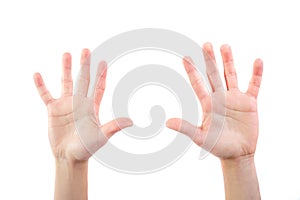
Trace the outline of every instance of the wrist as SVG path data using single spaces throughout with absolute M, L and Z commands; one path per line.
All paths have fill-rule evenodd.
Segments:
M 229 159 L 221 159 L 222 168 L 224 180 L 225 192 L 226 199 L 232 199 L 249 200 L 260 199 L 260 195 L 258 182 L 256 172 L 254 160 L 254 154 L 249 155 L 241 156 L 240 157 Z
M 254 165 L 254 154 L 247 154 L 249 155 L 245 155 L 234 158 L 221 159 L 222 168 L 228 168 L 235 169 L 233 168 L 239 169 L 237 168 L 243 169 L 248 168 L 250 166 Z
M 88 161 L 78 161 L 70 160 L 62 158 L 56 158 L 55 160 L 56 170 L 57 172 L 62 171 L 63 171 L 67 174 L 65 175 L 69 175 L 70 177 L 76 173 L 82 173 L 87 172 L 88 165 Z
M 82 161 L 80 162 L 71 160 L 63 159 L 59 158 L 61 159 L 56 159 L 55 164 L 56 162 L 56 170 L 55 193 L 55 199 L 60 200 L 60 199 L 69 200 L 83 200 L 87 199 L 87 188 L 88 166 L 88 161 Z
M 70 167 L 76 167 L 83 166 L 88 164 L 88 160 L 81 160 L 71 159 L 67 157 L 55 157 L 55 162 L 56 166 L 65 165 L 69 166 Z

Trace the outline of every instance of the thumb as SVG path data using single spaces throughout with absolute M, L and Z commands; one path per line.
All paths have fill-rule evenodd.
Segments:
M 197 145 L 201 146 L 201 145 L 203 142 L 203 133 L 202 133 L 200 128 L 195 126 L 187 121 L 182 119 L 176 118 L 172 118 L 168 120 L 167 119 L 166 126 L 171 129 L 182 133 L 186 135 L 192 139 Z
M 127 127 L 129 127 L 133 125 L 133 123 L 131 119 L 127 118 L 118 118 L 116 119 L 111 121 L 101 126 L 101 130 L 106 138 L 108 139 L 117 132 Z

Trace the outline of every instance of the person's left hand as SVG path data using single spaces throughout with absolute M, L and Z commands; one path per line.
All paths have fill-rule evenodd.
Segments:
M 188 57 L 183 60 L 184 65 L 192 86 L 201 104 L 203 112 L 203 118 L 201 126 L 195 126 L 184 120 L 175 118 L 167 120 L 167 127 L 187 135 L 197 144 L 221 159 L 237 159 L 248 156 L 253 157 L 255 152 L 258 135 L 258 125 L 257 102 L 257 98 L 262 77 L 263 67 L 262 60 L 258 59 L 254 61 L 252 78 L 251 78 L 247 92 L 241 92 L 238 87 L 236 71 L 235 70 L 231 48 L 227 45 L 221 46 L 221 53 L 223 61 L 225 82 L 227 87 L 224 89 L 216 64 L 215 57 L 211 43 L 206 43 L 203 47 L 206 60 L 207 75 L 212 89 L 211 95 L 206 88 L 205 84 L 193 63 Z M 213 130 L 221 128 L 220 133 L 214 133 Z

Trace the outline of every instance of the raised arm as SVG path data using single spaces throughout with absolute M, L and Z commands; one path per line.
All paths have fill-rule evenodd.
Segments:
M 203 120 L 201 126 L 195 126 L 184 120 L 175 118 L 167 120 L 167 126 L 172 129 L 183 133 L 190 137 L 198 145 L 220 158 L 223 172 L 226 200 L 256 200 L 260 198 L 259 186 L 255 169 L 254 158 L 258 135 L 257 97 L 262 77 L 263 65 L 260 59 L 255 60 L 253 70 L 253 74 L 247 91 L 244 93 L 239 90 L 231 49 L 228 45 L 221 46 L 221 53 L 223 61 L 225 82 L 227 87 L 224 89 L 216 64 L 212 44 L 206 43 L 203 47 L 206 62 L 207 74 L 212 90 L 211 95 L 207 90 L 203 81 L 193 63 L 189 58 L 185 58 L 183 62 L 193 88 L 201 104 L 203 112 Z M 218 126 L 222 126 L 219 137 L 215 137 L 214 129 Z
M 97 80 L 94 87 L 93 96 L 87 97 L 90 78 L 90 50 L 84 49 L 81 55 L 81 66 L 80 75 L 77 89 L 73 95 L 73 82 L 71 72 L 71 56 L 68 52 L 63 55 L 62 68 L 63 73 L 62 80 L 62 93 L 60 98 L 54 99 L 48 91 L 40 74 L 38 73 L 34 74 L 34 81 L 40 95 L 48 110 L 48 135 L 52 151 L 55 158 L 56 168 L 55 193 L 54 198 L 57 200 L 82 200 L 87 199 L 88 195 L 87 183 L 88 161 L 92 154 L 102 147 L 106 142 L 115 132 L 132 125 L 132 120 L 125 118 L 121 118 L 113 120 L 102 126 L 98 119 L 98 113 L 101 100 L 104 92 L 107 67 L 105 62 L 99 63 L 97 76 Z M 76 118 L 76 123 L 75 125 L 74 115 Z M 77 131 L 85 131 L 80 133 Z M 80 140 L 84 137 L 84 141 Z

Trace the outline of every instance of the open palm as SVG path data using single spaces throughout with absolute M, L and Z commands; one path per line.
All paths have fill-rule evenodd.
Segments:
M 262 61 L 258 59 L 254 62 L 253 73 L 248 89 L 246 93 L 241 92 L 238 88 L 237 79 L 230 47 L 225 44 L 221 49 L 224 68 L 224 72 L 227 90 L 224 89 L 216 64 L 215 58 L 211 44 L 208 43 L 203 46 L 206 62 L 207 74 L 212 90 L 211 95 L 207 90 L 203 81 L 197 70 L 193 65 L 192 59 L 184 58 L 184 65 L 189 77 L 190 81 L 195 92 L 198 97 L 202 107 L 203 115 L 202 125 L 199 127 L 193 125 L 188 122 L 181 119 L 174 118 L 167 121 L 167 126 L 172 129 L 183 133 L 192 138 L 195 143 L 210 152 L 222 159 L 235 158 L 242 156 L 254 154 L 255 152 L 258 134 L 257 97 L 262 75 Z
M 81 161 L 88 160 L 89 157 L 106 143 L 108 138 L 112 136 L 115 132 L 132 125 L 132 121 L 127 118 L 121 118 L 113 120 L 103 125 L 101 125 L 98 119 L 99 106 L 104 92 L 107 68 L 106 63 L 102 62 L 99 63 L 96 81 L 91 97 L 87 97 L 90 78 L 90 50 L 84 49 L 81 56 L 81 67 L 77 89 L 73 96 L 73 83 L 71 73 L 71 55 L 68 53 L 64 53 L 63 59 L 62 96 L 58 99 L 54 99 L 47 89 L 40 74 L 36 73 L 34 76 L 35 83 L 41 97 L 47 107 L 48 113 L 48 133 L 51 146 L 55 158 L 64 158 L 76 161 Z

